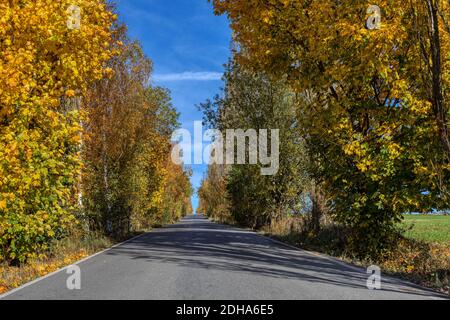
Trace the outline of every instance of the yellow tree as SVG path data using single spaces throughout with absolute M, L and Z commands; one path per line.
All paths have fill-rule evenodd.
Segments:
M 7 0 L 0 2 L 0 259 L 19 262 L 43 252 L 50 240 L 62 236 L 72 217 L 70 209 L 74 201 L 74 191 L 80 166 L 79 150 L 80 136 L 80 111 L 69 108 L 66 99 L 83 96 L 88 85 L 93 80 L 102 78 L 108 71 L 103 65 L 111 56 L 111 29 L 115 17 L 105 0 Z
M 450 12 L 449 1 L 439 0 L 418 1 L 380 0 L 375 7 L 370 1 L 238 0 L 214 0 L 217 13 L 227 13 L 240 49 L 237 53 L 238 61 L 244 66 L 258 70 L 264 70 L 276 78 L 286 78 L 292 88 L 303 97 L 298 107 L 298 114 L 314 160 L 316 177 L 333 196 L 334 212 L 338 220 L 353 228 L 352 244 L 363 254 L 376 255 L 390 243 L 397 222 L 405 211 L 449 207 L 448 191 L 450 176 L 448 139 L 450 36 L 446 20 Z

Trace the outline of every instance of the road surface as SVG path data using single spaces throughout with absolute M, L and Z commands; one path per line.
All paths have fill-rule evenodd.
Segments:
M 17 289 L 2 299 L 178 299 L 220 299 L 224 300 L 247 299 L 265 300 L 322 299 L 434 299 L 439 297 L 432 292 L 401 281 L 382 277 L 382 290 L 367 290 L 366 283 L 368 276 L 364 270 L 343 263 L 333 258 L 288 247 L 252 232 L 213 223 L 201 217 L 191 216 L 172 226 L 155 230 L 79 263 L 81 274 L 81 290 L 69 290 L 66 284 L 68 276 L 66 269 Z

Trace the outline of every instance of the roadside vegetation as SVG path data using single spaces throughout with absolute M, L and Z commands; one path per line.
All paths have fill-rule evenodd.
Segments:
M 450 5 L 447 1 L 437 0 L 418 2 L 392 1 L 380 3 L 382 24 L 379 28 L 368 28 L 365 23 L 370 16 L 367 3 L 350 1 L 278 1 L 214 0 L 216 14 L 227 14 L 233 31 L 233 56 L 226 71 L 224 89 L 216 98 L 199 105 L 205 116 L 205 121 L 212 129 L 280 129 L 280 169 L 274 176 L 261 176 L 258 166 L 211 164 L 199 190 L 200 200 L 199 211 L 214 219 L 260 230 L 304 248 L 325 252 L 362 265 L 377 264 L 386 272 L 397 274 L 440 290 L 448 291 L 450 272 L 450 242 L 446 217 L 421 219 L 404 216 L 405 212 L 447 211 L 450 207 L 450 138 L 449 131 L 450 107 L 450 26 L 447 18 L 450 14 Z
M 339 224 L 323 222 L 319 232 L 313 232 L 308 225 L 310 217 L 306 216 L 291 216 L 274 222 L 269 226 L 264 227 L 260 230 L 263 234 L 302 248 L 331 255 L 353 264 L 365 267 L 376 264 L 381 267 L 383 273 L 397 276 L 448 294 L 450 289 L 449 279 L 450 271 L 450 237 L 444 235 L 449 229 L 444 230 L 440 233 L 442 241 L 437 242 L 422 238 L 429 238 L 430 232 L 416 230 L 408 223 L 403 222 L 400 230 L 410 230 L 403 233 L 399 232 L 397 241 L 391 250 L 378 257 L 362 259 L 349 248 L 348 243 L 349 230 Z M 419 236 L 411 236 L 410 231 L 414 232 Z
M 189 179 L 192 173 L 183 166 L 174 165 L 170 160 L 172 131 L 179 126 L 178 114 L 171 103 L 170 94 L 166 89 L 153 86 L 151 82 L 152 62 L 143 53 L 139 43 L 128 38 L 126 34 L 126 26 L 119 24 L 112 4 L 105 0 L 81 0 L 76 2 L 83 16 L 72 8 L 73 1 L 28 0 L 22 1 L 11 0 L 0 3 L 0 277 L 0 292 L 16 287 L 23 283 L 155 226 L 174 222 L 192 210 L 190 200 L 192 189 Z
M 0 294 L 7 292 L 37 278 L 58 270 L 74 263 L 82 259 L 107 248 L 111 247 L 115 242 L 114 240 L 100 232 L 97 233 L 93 232 L 86 233 L 79 230 L 73 230 L 69 236 L 63 239 L 54 241 L 51 246 L 51 249 L 44 255 L 29 260 L 25 263 L 18 265 L 12 265 L 5 263 L 0 263 Z

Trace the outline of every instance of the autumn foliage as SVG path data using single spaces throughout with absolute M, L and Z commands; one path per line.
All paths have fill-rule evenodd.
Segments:
M 176 125 L 177 116 L 170 104 L 170 99 L 166 91 L 148 85 L 152 62 L 144 57 L 138 44 L 126 40 L 123 27 L 118 26 L 112 6 L 103 0 L 52 1 L 48 0 L 8 0 L 0 2 L 0 260 L 17 263 L 45 254 L 55 239 L 59 239 L 67 235 L 68 226 L 80 225 L 87 230 L 102 230 L 114 233 L 119 229 L 121 234 L 148 225 L 152 218 L 152 212 L 161 210 L 167 186 L 166 160 L 170 150 L 170 145 L 167 130 Z M 80 24 L 71 26 L 74 13 L 67 9 L 75 3 L 80 9 Z M 184 202 L 190 195 L 189 187 L 182 196 Z M 186 173 L 180 168 L 177 173 L 185 177 Z
M 444 210 L 449 208 L 450 166 L 449 122 L 450 80 L 450 6 L 448 1 L 440 0 L 415 1 L 387 0 L 376 2 L 381 10 L 381 28 L 367 28 L 366 21 L 371 15 L 366 11 L 372 3 L 368 1 L 236 0 L 214 0 L 216 14 L 228 14 L 236 43 L 235 61 L 243 67 L 254 72 L 264 72 L 275 81 L 283 79 L 299 98 L 296 104 L 298 127 L 306 145 L 311 167 L 306 171 L 328 197 L 332 218 L 351 229 L 349 245 L 362 256 L 378 256 L 397 241 L 397 225 L 405 212 L 428 212 L 435 209 Z
M 179 210 L 167 212 L 169 206 L 187 201 L 191 194 L 191 190 L 188 175 L 181 166 L 167 164 L 171 148 L 171 133 L 178 126 L 177 119 L 178 115 L 171 104 L 169 93 L 165 89 L 148 85 L 152 67 L 151 61 L 145 57 L 139 44 L 128 40 L 123 28 L 115 35 L 121 39 L 121 54 L 110 60 L 109 64 L 114 73 L 113 77 L 100 80 L 92 86 L 87 103 L 88 119 L 85 125 L 86 140 L 84 148 L 84 168 L 81 182 L 84 196 L 82 202 L 84 208 L 81 218 L 89 229 L 101 229 L 115 236 L 122 236 L 132 231 L 141 230 L 155 224 L 172 222 L 186 213 Z

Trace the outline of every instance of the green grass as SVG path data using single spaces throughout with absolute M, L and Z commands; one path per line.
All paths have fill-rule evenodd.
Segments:
M 404 215 L 405 219 L 403 225 L 408 228 L 408 230 L 405 235 L 409 238 L 431 242 L 445 243 L 450 244 L 450 216 L 424 215 Z

